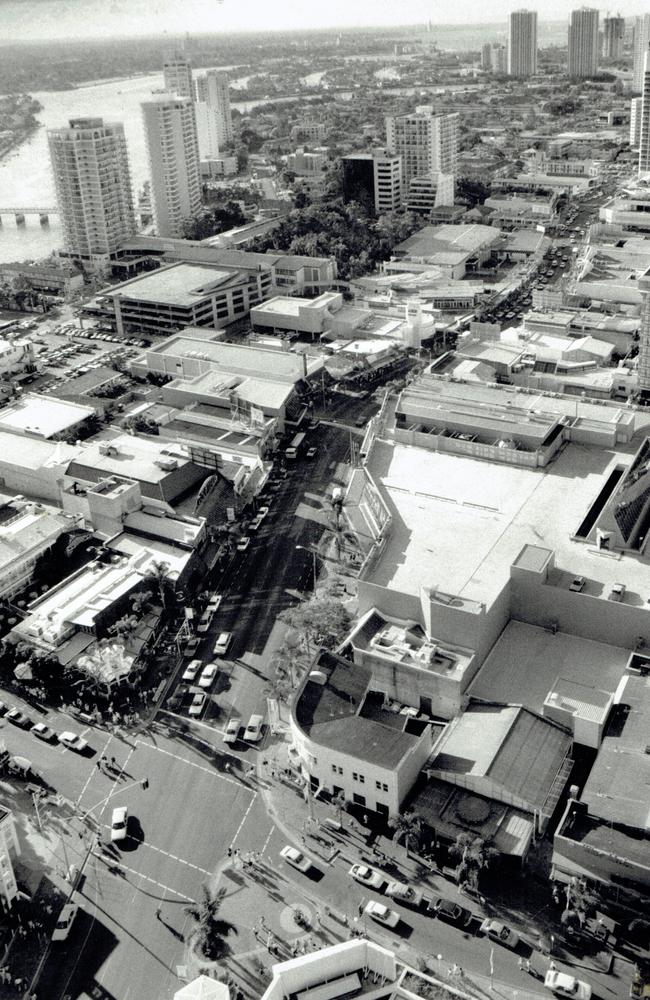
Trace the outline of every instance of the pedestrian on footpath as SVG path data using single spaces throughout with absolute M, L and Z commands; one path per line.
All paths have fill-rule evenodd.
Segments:
M 155 915 L 157 920 L 161 920 L 161 912 L 162 912 L 160 907 L 157 907 Z
M 525 964 L 525 970 L 529 975 L 533 971 L 532 968 L 531 963 L 529 959 L 526 959 Z
M 557 966 L 556 965 L 552 960 L 549 965 L 549 971 L 555 971 L 557 970 Z

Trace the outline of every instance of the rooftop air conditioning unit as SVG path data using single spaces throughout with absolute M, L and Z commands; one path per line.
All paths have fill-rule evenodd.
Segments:
M 327 682 L 327 678 L 326 674 L 322 671 L 318 670 L 312 670 L 308 676 L 310 681 L 321 686 L 325 686 Z

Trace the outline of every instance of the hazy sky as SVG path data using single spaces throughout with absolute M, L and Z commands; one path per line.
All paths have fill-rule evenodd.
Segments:
M 509 11 L 523 5 L 521 0 L 460 0 L 326 0 L 325 4 L 304 0 L 146 0 L 0 0 L 0 40 L 53 38 L 190 32 L 327 27 L 341 25 L 388 25 L 398 23 L 424 22 L 430 18 L 434 24 L 503 21 Z M 564 19 L 572 8 L 581 6 L 580 0 L 546 0 L 538 5 L 529 0 L 529 7 L 539 9 L 540 17 L 546 20 Z M 644 12 L 645 0 L 631 0 L 631 5 L 621 10 L 628 15 Z

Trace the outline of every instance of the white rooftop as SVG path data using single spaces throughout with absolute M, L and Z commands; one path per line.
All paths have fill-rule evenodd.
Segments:
M 95 411 L 92 407 L 34 393 L 28 393 L 11 402 L 0 410 L 0 429 L 20 434 L 34 435 L 43 438 L 52 438 L 75 426 L 92 415 Z

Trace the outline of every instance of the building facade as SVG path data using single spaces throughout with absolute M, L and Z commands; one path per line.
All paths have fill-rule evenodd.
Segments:
M 643 101 L 642 97 L 632 98 L 630 105 L 630 135 L 629 139 L 630 145 L 633 149 L 638 149 L 640 144 L 641 132 L 642 108 Z
M 178 97 L 168 92 L 158 92 L 142 103 L 142 111 L 151 183 L 151 197 L 154 222 L 157 234 L 161 236 L 183 236 L 183 221 L 199 213 L 201 205 L 201 183 L 197 133 L 193 102 L 187 97 Z
M 644 71 L 642 81 L 642 92 L 639 130 L 639 150 L 638 171 L 640 177 L 650 173 L 650 48 L 644 55 Z
M 196 115 L 200 149 L 203 158 L 217 156 L 220 150 L 232 143 L 234 137 L 231 111 L 228 74 L 221 71 L 211 70 L 195 79 L 196 96 Z
M 375 150 L 371 152 L 361 152 L 342 157 L 343 171 L 343 189 L 345 201 L 360 200 L 367 206 L 373 205 L 377 214 L 395 211 L 402 205 L 402 157 L 397 154 L 391 154 L 383 150 Z
M 638 382 L 639 390 L 644 394 L 650 392 L 650 270 L 639 281 L 639 287 L 643 296 L 643 301 L 641 313 L 641 326 L 639 332 L 638 375 Z
M 0 804 L 0 906 L 5 910 L 9 909 L 18 894 L 18 889 L 13 866 L 13 858 L 20 855 L 21 851 L 17 835 L 13 813 L 5 806 Z M 4 743 L 0 749 L 4 750 Z
M 132 236 L 136 230 L 131 181 L 124 128 L 121 123 L 107 124 L 100 117 L 71 119 L 67 128 L 48 130 L 48 142 L 57 198 L 63 231 L 66 255 L 93 264 L 107 259 L 124 240 Z
M 634 44 L 633 77 L 632 90 L 637 93 L 641 93 L 643 79 L 645 54 L 650 44 L 650 12 L 634 18 Z
M 459 117 L 458 113 L 444 114 L 435 114 L 430 106 L 423 106 L 416 109 L 415 113 L 397 116 L 386 117 L 387 150 L 392 154 L 401 156 L 402 162 L 403 188 L 407 189 L 412 177 L 429 176 L 436 171 L 454 174 L 456 170 L 458 157 L 458 139 Z
M 182 97 L 194 98 L 192 71 L 189 59 L 178 53 L 173 53 L 164 58 L 163 69 L 164 90 Z
M 537 12 L 523 9 L 511 13 L 509 19 L 508 48 L 508 75 L 518 77 L 525 77 L 533 75 L 537 72 Z
M 568 76 L 582 78 L 594 75 L 598 69 L 599 13 L 597 9 L 584 7 L 571 12 L 568 30 Z
M 620 59 L 623 54 L 623 47 L 625 31 L 625 18 L 618 15 L 604 18 L 603 33 L 602 56 L 607 59 Z

